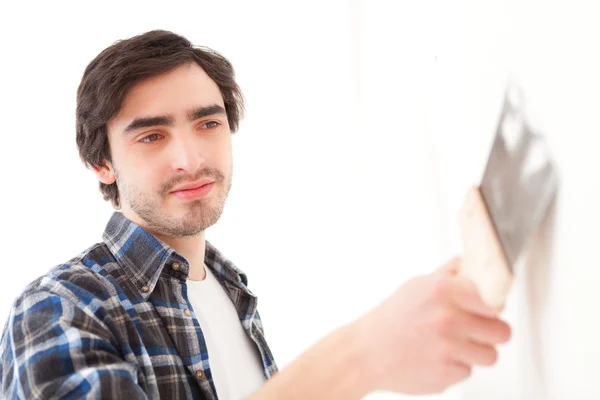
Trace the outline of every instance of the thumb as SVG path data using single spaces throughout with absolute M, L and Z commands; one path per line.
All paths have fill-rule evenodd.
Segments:
M 436 274 L 445 275 L 455 275 L 458 273 L 460 266 L 461 262 L 461 258 L 460 256 L 456 256 L 451 259 L 445 264 L 438 268 L 435 272 Z

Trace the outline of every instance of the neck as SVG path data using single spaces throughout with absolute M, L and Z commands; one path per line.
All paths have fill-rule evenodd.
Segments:
M 138 217 L 136 213 L 130 212 L 126 213 L 126 210 L 123 211 L 124 216 L 139 225 L 171 247 L 188 261 L 190 269 L 188 279 L 196 281 L 204 280 L 206 276 L 206 272 L 204 267 L 205 251 L 206 246 L 205 241 L 205 235 L 204 230 L 196 235 L 177 238 L 171 237 L 153 232 L 142 219 Z
M 154 233 L 153 234 L 161 240 L 173 248 L 176 252 L 184 257 L 188 261 L 190 268 L 188 279 L 196 281 L 204 280 L 206 275 L 204 267 L 205 250 L 206 246 L 205 241 L 205 233 L 203 231 L 198 234 L 193 236 L 188 236 L 180 238 L 174 238 Z

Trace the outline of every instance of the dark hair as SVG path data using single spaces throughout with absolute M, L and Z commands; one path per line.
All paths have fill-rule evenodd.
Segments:
M 244 111 L 244 101 L 242 93 L 236 82 L 233 68 L 230 62 L 217 52 L 205 47 L 195 46 L 187 39 L 175 33 L 163 30 L 154 30 L 127 39 L 118 41 L 104 50 L 88 64 L 77 91 L 76 124 L 76 140 L 80 157 L 87 167 L 103 166 L 107 161 L 112 162 L 107 133 L 107 124 L 111 118 L 118 114 L 128 90 L 141 81 L 170 71 L 182 65 L 193 62 L 197 63 L 218 86 L 222 95 L 231 133 L 236 132 Z M 120 208 L 119 194 L 116 182 L 110 185 L 100 182 L 100 188 L 105 200 L 110 200 L 115 208 Z

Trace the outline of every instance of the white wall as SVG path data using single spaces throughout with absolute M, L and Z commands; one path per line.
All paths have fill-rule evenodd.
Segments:
M 258 2 L 115 2 L 105 1 L 94 8 L 39 2 L 38 6 L 2 4 L 0 11 L 7 23 L 1 24 L 0 102 L 4 115 L 0 163 L 5 179 L 2 187 L 4 278 L 0 280 L 0 320 L 5 321 L 10 303 L 28 282 L 99 240 L 112 208 L 101 199 L 94 176 L 80 164 L 75 146 L 74 113 L 76 87 L 87 63 L 112 41 L 155 28 L 170 29 L 221 52 L 232 61 L 248 102 L 247 116 L 234 140 L 234 185 L 222 219 L 206 236 L 248 273 L 253 291 L 257 293 L 268 339 L 281 368 L 326 333 L 371 308 L 411 276 L 429 271 L 460 250 L 456 215 L 467 185 L 478 182 L 491 140 L 507 76 L 517 77 L 524 87 L 531 114 L 548 139 L 559 165 L 562 185 L 555 211 L 518 274 L 505 314 L 514 329 L 514 340 L 502 349 L 497 367 L 478 370 L 471 380 L 435 399 L 584 399 L 600 397 L 599 373 L 600 329 L 594 310 L 600 274 L 595 268 L 595 226 L 600 220 L 595 166 L 599 70 L 596 39 L 599 35 L 593 3 L 518 1 L 406 2 L 350 0 L 346 1 Z M 370 399 L 409 398 L 390 394 L 373 394 Z
M 598 263 L 596 226 L 600 221 L 597 206 L 600 194 L 597 172 L 599 166 L 597 158 L 599 124 L 596 115 L 600 105 L 599 55 L 596 49 L 600 30 L 597 23 L 598 10 L 594 2 L 567 2 L 516 1 L 479 4 L 465 2 L 442 11 L 446 20 L 457 21 L 463 16 L 465 32 L 447 34 L 443 49 L 448 52 L 447 62 L 438 69 L 435 83 L 438 107 L 435 117 L 434 137 L 441 150 L 442 178 L 448 209 L 454 212 L 461 201 L 459 187 L 482 172 L 482 154 L 465 154 L 457 164 L 456 151 L 473 140 L 482 150 L 491 138 L 491 128 L 496 118 L 504 80 L 511 75 L 523 86 L 531 119 L 545 135 L 557 162 L 561 185 L 556 204 L 517 271 L 517 278 L 505 314 L 513 327 L 515 339 L 502 350 L 500 362 L 493 369 L 479 370 L 463 388 L 466 399 L 600 399 L 600 363 L 600 325 L 596 310 L 600 273 L 595 267 Z M 455 101 L 448 100 L 456 94 Z

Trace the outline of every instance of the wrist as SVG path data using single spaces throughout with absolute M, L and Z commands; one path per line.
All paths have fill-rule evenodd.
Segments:
M 342 375 L 347 377 L 355 386 L 355 393 L 359 394 L 361 398 L 376 389 L 376 380 L 377 372 L 373 367 L 375 366 L 371 357 L 372 353 L 369 341 L 370 337 L 366 332 L 361 322 L 357 321 L 341 328 L 341 333 L 344 338 L 345 349 L 347 350 L 344 362 L 346 372 Z

